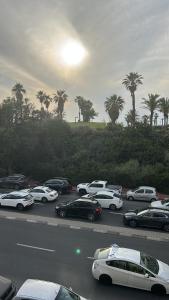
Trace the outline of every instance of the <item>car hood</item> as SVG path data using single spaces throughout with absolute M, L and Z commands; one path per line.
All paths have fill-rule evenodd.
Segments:
M 162 203 L 160 202 L 162 201 L 154 201 L 151 203 L 151 207 L 163 207 Z
M 133 210 L 134 211 L 129 211 L 124 214 L 126 216 L 134 216 L 138 213 L 137 212 Z
M 168 264 L 162 262 L 158 260 L 159 266 L 159 271 L 158 276 L 162 278 L 164 280 L 169 282 L 169 265 L 166 265 Z

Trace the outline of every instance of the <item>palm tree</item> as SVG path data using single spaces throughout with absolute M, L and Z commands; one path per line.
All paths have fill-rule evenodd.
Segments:
M 159 99 L 159 105 L 158 105 L 160 112 L 162 112 L 164 116 L 164 125 L 168 125 L 168 121 L 169 109 L 169 99 L 167 98 L 166 98 L 162 97 L 164 98 Z
M 13 86 L 12 91 L 14 93 L 16 100 L 16 122 L 17 124 L 19 120 L 22 120 L 22 116 L 23 100 L 23 94 L 27 93 L 26 92 L 26 90 L 24 89 L 22 84 L 18 83 L 17 83 Z
M 41 90 L 39 90 L 36 96 L 37 98 L 40 102 L 41 106 L 41 111 L 42 109 L 42 104 L 44 103 L 45 99 L 45 93 Z
M 45 94 L 44 104 L 47 110 L 47 113 L 49 108 L 49 107 L 52 100 L 50 96 Z
M 79 110 L 78 116 L 79 114 L 78 118 L 78 122 L 82 121 L 81 120 L 81 105 L 85 99 L 81 96 L 76 96 L 75 101 L 76 104 L 77 102 Z
M 148 99 L 143 98 L 144 102 L 143 100 L 143 104 L 146 106 L 144 107 L 150 111 L 150 125 L 152 128 L 153 119 L 156 108 L 157 109 L 159 101 L 159 95 L 157 94 L 148 94 Z
M 138 115 L 136 111 L 134 115 L 134 113 L 133 110 L 130 110 L 125 117 L 126 123 L 127 121 L 127 126 L 132 126 L 134 123 L 134 117 L 135 119 L 135 123 L 138 122 Z
M 107 111 L 108 113 L 110 118 L 113 124 L 115 124 L 117 119 L 118 119 L 120 113 L 123 109 L 124 105 L 124 99 L 123 101 L 122 97 L 118 96 L 115 94 L 114 95 L 108 98 L 107 99 L 104 104 L 105 104 L 106 113 Z
M 128 74 L 122 82 L 122 84 L 124 84 L 127 90 L 129 90 L 131 95 L 132 101 L 133 117 L 133 126 L 135 126 L 136 116 L 135 99 L 135 92 L 137 89 L 138 85 L 141 85 L 142 83 L 142 79 L 143 79 L 142 75 L 141 75 L 137 73 L 132 73 L 132 72 Z
M 58 115 L 59 120 L 60 119 L 64 119 L 63 118 L 64 105 L 67 100 L 68 96 L 65 92 L 65 90 L 57 90 L 57 92 L 54 96 L 54 100 L 56 104 L 57 103 L 58 106 L 57 107 L 56 111 Z

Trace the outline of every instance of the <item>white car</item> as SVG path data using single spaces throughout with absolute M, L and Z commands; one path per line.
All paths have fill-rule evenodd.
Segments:
M 112 210 L 114 210 L 122 208 L 123 204 L 123 201 L 121 200 L 121 196 L 117 193 L 112 192 L 108 191 L 100 191 L 96 193 L 91 195 L 92 194 L 88 194 L 81 197 L 84 198 L 90 198 L 98 201 L 102 208 L 108 208 Z
M 124 248 L 119 247 L 119 246 L 115 244 L 108 248 L 97 249 L 94 255 L 95 262 L 93 262 L 92 271 L 94 278 L 107 284 L 116 284 L 149 291 L 160 294 L 169 294 L 169 266 L 166 264 L 142 252 L 136 250 Z
M 107 181 L 101 180 L 96 180 L 90 183 L 81 183 L 77 185 L 77 191 L 80 195 L 84 195 L 90 193 L 95 193 L 99 191 L 107 190 L 108 191 L 112 191 L 117 193 L 121 193 L 122 191 L 122 187 L 118 185 L 109 185 Z
M 1 194 L 0 197 L 0 206 L 4 206 L 15 207 L 19 210 L 23 210 L 25 208 L 30 206 L 34 204 L 34 202 L 33 198 L 29 193 L 21 191 L 16 191 L 18 192 L 13 192 L 6 194 Z
M 131 190 L 127 191 L 127 198 L 128 200 L 132 200 L 149 201 L 150 202 L 158 200 L 157 193 L 156 194 L 156 189 L 153 187 L 145 186 L 141 186 L 134 190 Z
M 38 186 L 31 189 L 26 189 L 21 191 L 25 191 L 31 194 L 32 195 L 34 200 L 36 200 L 41 201 L 45 203 L 45 202 L 54 201 L 58 198 L 58 192 L 49 188 L 50 187 L 42 186 Z
M 155 201 L 151 202 L 150 207 L 160 208 L 161 209 L 162 208 L 166 210 L 169 210 L 169 199 L 165 199 L 167 200 L 159 201 Z
M 18 291 L 16 295 L 13 299 L 14 300 L 36 300 L 64 300 L 62 299 L 71 300 L 88 300 L 73 292 L 72 290 L 60 285 L 60 284 L 55 283 L 41 280 L 33 279 L 30 279 L 26 280 Z

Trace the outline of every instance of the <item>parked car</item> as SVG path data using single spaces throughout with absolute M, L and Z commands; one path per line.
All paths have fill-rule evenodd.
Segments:
M 140 226 L 157 228 L 162 229 L 168 232 L 169 232 L 169 211 L 161 209 L 149 208 L 148 209 L 144 209 L 140 211 L 130 211 L 124 214 L 123 219 L 123 223 L 132 227 Z
M 0 299 L 5 300 L 9 300 L 13 298 L 16 292 L 16 289 L 11 280 L 5 277 L 1 276 L 0 277 Z
M 0 179 L 0 188 L 12 189 L 16 189 L 17 190 L 22 189 L 28 187 L 37 185 L 37 182 L 29 178 L 22 174 L 14 174 L 9 176 L 1 178 Z
M 165 199 L 167 200 L 159 201 L 155 201 L 151 202 L 150 207 L 153 207 L 163 209 L 169 210 L 169 199 Z
M 108 185 L 108 182 L 106 181 L 100 180 L 96 180 L 90 183 L 81 183 L 77 185 L 77 191 L 80 195 L 84 195 L 90 193 L 95 193 L 102 190 L 107 190 L 120 193 L 122 192 L 122 187 L 117 185 Z
M 134 190 L 131 190 L 127 191 L 127 199 L 130 200 L 149 201 L 150 202 L 158 200 L 157 193 L 156 194 L 156 189 L 153 187 L 145 186 L 141 186 Z
M 21 191 L 26 192 L 32 195 L 34 200 L 42 201 L 43 203 L 47 202 L 54 201 L 58 198 L 58 192 L 47 187 L 43 186 L 38 186 L 32 189 L 26 189 Z
M 32 206 L 34 203 L 33 198 L 30 194 L 25 192 L 17 191 L 18 192 L 13 192 L 6 194 L 1 194 L 0 197 L 0 206 L 16 207 L 19 210 L 23 210 L 24 208 Z
M 97 200 L 103 209 L 104 208 L 108 208 L 112 210 L 114 210 L 122 208 L 123 204 L 123 202 L 120 195 L 117 193 L 106 191 L 100 191 L 94 194 L 88 194 L 81 197 L 83 198 Z
M 99 217 L 101 216 L 102 210 L 101 206 L 100 205 L 97 201 L 95 201 L 88 199 L 78 199 L 74 201 L 64 204 L 57 205 L 55 209 L 57 215 L 63 218 L 71 216 L 72 217 L 77 217 L 86 218 L 91 221 L 93 221 Z
M 116 284 L 130 287 L 150 291 L 159 294 L 169 294 L 169 266 L 166 264 L 160 261 L 141 251 L 133 250 L 135 249 L 122 248 L 115 244 L 110 247 L 106 248 L 97 249 L 94 255 L 94 260 L 92 268 L 92 273 L 95 279 L 107 284 Z
M 84 298 L 73 292 L 72 290 L 65 287 L 59 284 L 51 282 L 41 280 L 33 279 L 27 279 L 20 288 L 17 293 L 13 300 L 36 300 L 64 300 L 62 299 L 71 300 L 88 300 Z
M 45 181 L 43 185 L 46 186 L 47 186 L 52 189 L 56 190 L 59 194 L 68 193 L 72 190 L 72 185 L 66 180 L 68 179 L 60 179 L 52 178 L 54 179 L 50 179 L 46 181 Z

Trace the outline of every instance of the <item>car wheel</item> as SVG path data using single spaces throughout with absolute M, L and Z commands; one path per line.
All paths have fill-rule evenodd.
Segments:
M 66 212 L 62 210 L 59 212 L 59 216 L 63 218 L 66 217 Z
M 164 231 L 169 232 L 169 224 L 165 224 L 163 227 Z
M 129 196 L 127 199 L 127 200 L 132 201 L 134 200 L 133 196 Z
M 133 228 L 135 228 L 137 226 L 137 222 L 134 220 L 130 220 L 129 222 L 129 226 Z
M 112 283 L 112 279 L 109 277 L 111 276 L 105 275 L 104 274 L 100 276 L 99 279 L 100 282 L 105 285 L 111 285 Z
M 81 196 L 86 194 L 86 190 L 85 189 L 81 189 L 80 188 L 79 193 Z
M 17 208 L 19 211 L 23 211 L 24 207 L 20 202 L 17 206 Z
M 88 220 L 92 222 L 96 219 L 95 218 L 94 214 L 90 213 L 89 215 L 88 213 Z
M 112 204 L 109 206 L 109 210 L 110 209 L 114 211 L 117 209 L 116 205 Z
M 42 199 L 41 199 L 43 203 L 46 203 L 48 201 L 46 197 L 42 197 Z
M 153 285 L 151 289 L 151 292 L 158 295 L 165 295 L 166 294 L 166 290 L 165 287 L 159 284 L 155 284 L 157 285 Z

